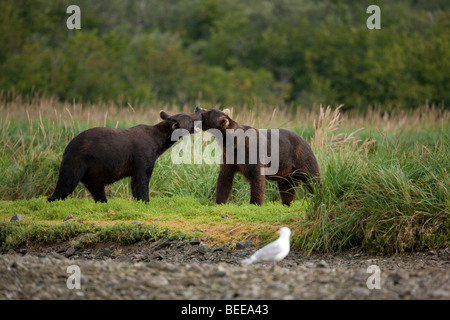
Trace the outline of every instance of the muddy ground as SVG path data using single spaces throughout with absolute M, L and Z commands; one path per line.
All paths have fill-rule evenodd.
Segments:
M 225 245 L 212 248 L 197 239 L 186 241 L 144 241 L 128 246 L 119 246 L 115 244 L 104 244 L 89 248 L 71 248 L 69 242 L 40 248 L 18 248 L 6 250 L 0 254 L 0 299 L 195 299 L 228 299 L 232 300 L 261 299 L 411 299 L 450 299 L 450 248 L 443 250 L 382 256 L 370 255 L 357 248 L 341 253 L 309 256 L 301 252 L 293 251 L 274 269 L 265 264 L 241 266 L 240 261 L 249 256 L 257 249 L 247 242 L 234 246 Z M 80 289 L 71 288 L 77 283 L 79 278 Z

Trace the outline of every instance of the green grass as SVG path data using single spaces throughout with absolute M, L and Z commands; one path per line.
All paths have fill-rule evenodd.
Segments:
M 162 233 L 169 238 L 186 239 L 196 237 L 200 238 L 206 236 L 213 242 L 220 242 L 221 232 L 232 230 L 237 226 L 244 226 L 231 237 L 236 241 L 242 240 L 255 230 L 261 230 L 262 239 L 272 240 L 279 225 L 288 225 L 298 220 L 305 211 L 305 202 L 297 201 L 290 207 L 282 206 L 278 203 L 268 202 L 259 207 L 245 203 L 241 204 L 231 204 L 216 206 L 211 203 L 205 204 L 203 200 L 190 197 L 175 196 L 162 198 L 155 197 L 147 204 L 140 201 L 131 201 L 119 198 L 110 199 L 107 203 L 95 203 L 92 199 L 82 198 L 69 198 L 63 201 L 57 201 L 50 203 L 43 197 L 26 200 L 0 201 L 0 226 L 2 233 L 7 235 L 0 239 L 0 249 L 10 245 L 38 244 L 64 241 L 82 233 L 94 233 L 84 242 L 117 242 L 123 244 L 131 243 L 153 237 L 158 233 L 160 238 Z M 25 217 L 23 221 L 13 223 L 8 220 L 15 214 L 21 214 Z M 75 219 L 68 222 L 61 222 L 68 214 L 72 214 Z
M 175 197 L 153 197 L 148 204 L 138 201 L 132 201 L 120 198 L 112 198 L 106 203 L 95 203 L 92 199 L 84 198 L 67 198 L 66 200 L 49 203 L 43 197 L 26 200 L 0 201 L 0 219 L 9 219 L 15 214 L 23 214 L 26 221 L 62 221 L 68 214 L 72 214 L 75 220 L 92 221 L 143 221 L 156 218 L 160 221 L 175 221 L 179 219 L 201 223 L 225 223 L 229 224 L 246 223 L 265 223 L 269 224 L 280 223 L 286 224 L 302 216 L 305 211 L 305 202 L 297 201 L 290 207 L 283 206 L 275 202 L 265 202 L 261 207 L 244 203 L 239 204 L 233 203 L 222 205 L 215 205 L 209 202 L 205 204 L 204 200 L 191 197 L 173 196 Z
M 195 232 L 185 232 L 153 224 L 132 224 L 120 223 L 106 226 L 83 223 L 76 221 L 72 221 L 59 224 L 51 224 L 46 222 L 28 221 L 23 221 L 12 223 L 4 221 L 0 221 L 0 250 L 13 247 L 35 247 L 41 245 L 59 243 L 65 241 L 70 241 L 75 246 L 82 247 L 101 242 L 116 243 L 123 245 L 131 244 L 142 240 L 166 238 L 170 240 L 175 240 L 188 239 L 199 235 Z

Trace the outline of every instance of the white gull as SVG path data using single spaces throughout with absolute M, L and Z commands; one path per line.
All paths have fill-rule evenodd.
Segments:
M 278 262 L 285 258 L 288 254 L 290 250 L 290 236 L 291 232 L 288 227 L 284 227 L 279 230 L 280 237 L 276 240 L 272 242 L 258 250 L 249 258 L 242 260 L 242 264 L 247 265 L 258 262 L 270 262 L 274 265 Z

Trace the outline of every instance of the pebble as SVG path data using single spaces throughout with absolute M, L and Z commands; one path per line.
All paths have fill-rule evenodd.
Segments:
M 329 267 L 328 263 L 324 260 L 319 261 L 316 265 L 317 267 L 324 268 L 329 268 Z
M 250 248 L 252 244 L 252 241 L 251 240 L 247 240 L 243 242 L 237 242 L 236 245 L 236 249 L 238 250 L 247 249 L 245 248 Z
M 189 244 L 194 245 L 198 245 L 200 244 L 200 240 L 196 238 L 195 238 L 191 240 L 190 240 Z
M 65 253 L 65 257 L 67 258 L 72 256 L 73 254 L 74 256 L 75 250 L 73 247 L 69 247 L 66 251 Z
M 71 214 L 67 215 L 63 220 L 63 222 L 68 221 L 66 220 L 74 219 L 73 215 Z
M 208 245 L 202 242 L 202 244 L 201 242 L 198 248 L 198 252 L 203 253 L 201 254 L 205 254 L 213 251 Z
M 101 254 L 102 256 L 111 257 L 112 253 L 113 253 L 110 249 L 106 248 L 104 248 L 101 250 Z
M 154 277 L 149 280 L 150 284 L 157 287 L 164 286 L 168 285 L 169 283 L 169 282 L 165 277 L 160 275 L 161 276 L 158 276 Z
M 24 216 L 20 214 L 17 214 L 13 216 L 10 220 L 10 222 L 20 221 L 23 220 Z

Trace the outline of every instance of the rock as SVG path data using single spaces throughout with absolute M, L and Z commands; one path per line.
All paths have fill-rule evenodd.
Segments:
M 351 291 L 350 291 L 353 296 L 356 297 L 360 298 L 365 297 L 370 294 L 371 290 L 370 290 L 366 287 L 354 287 L 356 288 L 352 288 Z
M 324 268 L 329 268 L 329 265 L 323 260 L 322 260 L 316 264 L 317 267 Z
M 65 253 L 65 257 L 67 258 L 71 256 L 75 253 L 75 249 L 73 247 L 69 247 L 66 251 Z
M 159 240 L 159 241 L 154 243 L 154 247 L 153 245 L 152 248 L 153 251 L 157 251 L 169 246 L 171 245 L 170 241 L 166 240 Z
M 112 251 L 111 250 L 107 248 L 104 248 L 101 250 L 101 254 L 102 256 L 111 257 L 112 253 Z
M 236 243 L 236 249 L 238 250 L 247 249 L 245 248 L 250 248 L 252 244 L 251 240 L 247 240 L 243 242 L 240 242 Z
M 66 220 L 74 219 L 73 215 L 71 214 L 67 215 L 63 220 L 63 222 L 68 221 Z
M 145 259 L 145 256 L 141 254 L 136 254 L 132 256 L 132 260 L 133 262 L 136 261 L 141 261 Z
M 214 252 L 215 252 L 222 251 L 220 252 L 227 251 L 225 252 L 231 251 L 225 246 L 227 245 L 222 245 L 218 246 L 214 248 Z
M 24 216 L 20 214 L 17 214 L 13 216 L 10 220 L 10 222 L 21 221 L 24 217 Z
M 227 275 L 226 269 L 223 266 L 219 265 L 212 273 L 211 275 L 214 277 L 223 277 Z
M 164 259 L 163 255 L 158 251 L 155 252 L 150 255 L 150 259 L 157 260 L 159 261 Z
M 63 260 L 63 256 L 55 252 L 51 252 L 49 256 L 55 259 L 61 260 L 62 258 Z
M 199 253 L 204 254 L 209 253 L 213 251 L 209 246 L 202 242 L 202 244 L 201 242 L 198 248 L 198 252 L 201 252 Z
M 18 269 L 19 268 L 25 268 L 23 264 L 18 261 L 14 261 L 11 265 L 10 268 Z
M 154 277 L 149 280 L 149 283 L 154 286 L 157 287 L 165 286 L 169 284 L 169 282 L 164 276 L 160 275 Z
M 128 259 L 125 255 L 122 255 L 118 256 L 115 260 L 115 261 L 124 262 L 128 260 Z
M 450 295 L 449 291 L 438 289 L 431 292 L 430 291 L 430 295 L 434 298 L 439 299 L 449 299 Z
M 60 247 L 56 249 L 56 253 L 61 254 L 66 252 L 68 248 L 66 247 Z
M 226 218 L 230 218 L 230 215 L 225 214 L 220 217 L 225 219 Z
M 190 239 L 189 244 L 194 245 L 198 245 L 200 244 L 200 240 L 196 238 L 195 238 L 191 240 Z

